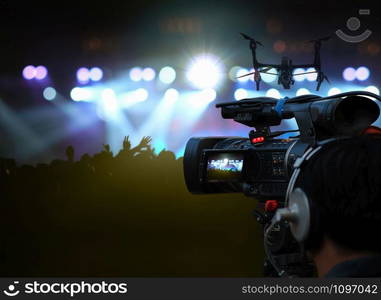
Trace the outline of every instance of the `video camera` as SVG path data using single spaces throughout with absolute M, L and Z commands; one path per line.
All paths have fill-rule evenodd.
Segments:
M 248 138 L 238 137 L 214 137 L 192 138 L 187 143 L 183 162 L 185 179 L 188 190 L 195 194 L 242 192 L 247 196 L 258 199 L 258 208 L 254 213 L 257 221 L 267 229 L 277 209 L 284 207 L 285 196 L 296 159 L 304 154 L 306 150 L 320 141 L 330 138 L 358 136 L 379 118 L 380 112 L 379 105 L 373 100 L 381 100 L 380 96 L 364 91 L 354 91 L 326 97 L 307 95 L 291 98 L 278 99 L 267 97 L 261 97 L 217 104 L 224 119 L 230 119 L 253 128 L 249 133 Z M 311 277 L 315 269 L 298 242 L 290 234 L 289 224 L 284 221 L 273 227 L 269 236 L 264 242 L 272 257 L 265 260 L 264 276 L 279 276 L 272 265 L 274 261 L 291 276 Z M 270 126 L 280 126 L 282 119 L 296 119 L 298 130 L 290 130 L 271 132 Z M 298 136 L 287 138 L 279 138 L 289 132 L 299 132 Z

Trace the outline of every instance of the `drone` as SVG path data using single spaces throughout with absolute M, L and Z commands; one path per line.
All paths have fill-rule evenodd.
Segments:
M 330 83 L 329 79 L 322 71 L 321 67 L 320 50 L 322 42 L 330 39 L 330 36 L 314 40 L 307 41 L 314 44 L 314 60 L 312 64 L 307 64 L 293 65 L 292 60 L 286 56 L 282 57 L 281 64 L 267 64 L 258 62 L 256 55 L 257 45 L 263 46 L 261 42 L 258 41 L 243 33 L 241 33 L 244 39 L 249 40 L 253 63 L 254 72 L 253 72 L 237 77 L 238 78 L 254 75 L 254 80 L 256 84 L 256 90 L 259 90 L 261 79 L 261 73 L 273 75 L 278 76 L 278 84 L 283 86 L 284 89 L 289 89 L 295 83 L 294 76 L 298 76 L 313 73 L 317 73 L 317 85 L 316 90 L 319 91 L 321 84 L 325 80 Z M 293 71 L 298 68 L 314 68 L 315 71 L 293 74 Z M 268 72 L 273 69 L 275 69 L 277 73 Z

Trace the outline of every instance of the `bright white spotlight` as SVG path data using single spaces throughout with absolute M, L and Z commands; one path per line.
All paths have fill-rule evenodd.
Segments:
M 93 94 L 91 90 L 87 88 L 76 87 L 72 89 L 70 94 L 73 101 L 88 101 L 92 99 Z
M 89 72 L 89 78 L 93 81 L 100 81 L 103 77 L 103 72 L 100 68 L 96 67 L 93 67 Z
M 264 82 L 269 83 L 270 83 L 276 80 L 277 79 L 277 75 L 272 75 L 272 74 L 277 74 L 277 70 L 274 68 L 272 68 L 268 70 L 267 69 L 266 73 L 260 73 L 261 78 Z M 271 74 L 267 74 L 269 73 L 273 73 Z
M 246 89 L 240 88 L 238 89 L 234 92 L 234 96 L 235 100 L 240 100 L 244 99 L 248 97 L 248 91 Z
M 279 99 L 281 98 L 281 94 L 280 93 L 277 89 L 273 88 L 270 89 L 266 92 L 266 96 L 269 97 L 270 97 L 274 98 Z
M 145 81 L 151 81 L 155 78 L 156 74 L 154 70 L 151 68 L 145 68 L 142 72 L 142 79 Z
M 342 91 L 338 88 L 331 88 L 328 92 L 328 96 L 332 96 L 338 94 L 342 93 L 340 92 Z
M 309 81 L 311 81 L 309 82 L 315 81 L 317 80 L 317 76 L 316 69 L 311 67 L 306 70 L 307 71 L 305 72 L 310 74 L 305 74 L 305 78 Z M 311 72 L 316 72 L 314 73 L 309 73 Z
M 364 81 L 368 79 L 370 75 L 370 72 L 368 68 L 363 66 L 361 67 L 359 67 L 356 71 L 356 76 L 359 81 Z
M 241 68 L 237 71 L 236 76 L 236 77 L 242 76 L 248 74 L 249 72 L 249 70 L 244 68 Z M 244 77 L 238 78 L 237 79 L 237 81 L 240 82 L 246 82 L 248 81 L 250 76 L 255 76 L 253 75 L 249 75 Z
M 201 93 L 201 98 L 208 102 L 211 102 L 215 100 L 217 95 L 216 91 L 214 89 L 210 88 L 206 89 L 204 89 Z
M 138 67 L 135 67 L 130 70 L 129 75 L 131 80 L 137 82 L 141 80 L 142 80 L 143 75 L 143 71 L 142 69 Z
M 221 79 L 222 75 L 222 67 L 217 58 L 213 56 L 209 55 L 203 55 L 193 59 L 191 65 L 188 70 L 186 74 L 187 78 L 194 87 L 201 89 L 210 88 L 214 87 L 218 84 Z
M 301 88 L 297 90 L 296 95 L 297 96 L 307 95 L 311 94 L 309 90 L 305 88 Z
M 379 89 L 375 86 L 369 86 L 365 88 L 364 91 L 367 91 L 373 93 L 377 95 L 380 95 L 380 93 Z
M 52 87 L 46 87 L 43 91 L 43 97 L 47 100 L 49 101 L 54 100 L 57 94 L 55 89 Z
M 171 84 L 176 78 L 176 71 L 171 67 L 167 66 L 163 68 L 162 68 L 159 73 L 159 79 L 162 83 L 167 84 Z
M 107 119 L 111 119 L 115 117 L 118 109 L 118 102 L 114 90 L 110 88 L 105 88 L 101 93 L 101 98 L 98 102 L 97 113 L 100 118 L 105 120 Z
M 301 74 L 307 72 L 302 68 L 296 68 L 293 72 L 293 76 L 294 80 L 300 82 L 306 79 L 306 75 L 305 74 L 301 75 L 297 75 L 297 74 Z
M 177 101 L 179 97 L 179 92 L 175 89 L 171 88 L 167 90 L 166 91 L 164 95 L 164 99 L 172 102 L 173 100 L 173 102 Z
M 346 67 L 348 68 L 345 68 L 342 75 L 343 75 L 343 78 L 347 81 L 352 81 L 356 79 L 356 71 L 355 69 L 351 67 Z

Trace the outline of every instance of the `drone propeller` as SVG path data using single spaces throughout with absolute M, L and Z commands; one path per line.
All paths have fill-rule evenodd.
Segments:
M 244 38 L 261 46 L 263 46 L 261 42 L 258 41 L 243 33 L 240 33 L 243 37 Z
M 272 69 L 270 66 L 270 68 L 266 68 L 262 70 L 252 72 L 236 77 L 236 79 L 242 78 L 248 76 L 255 74 L 256 72 L 263 73 L 271 75 L 275 75 L 276 76 L 279 74 L 275 73 L 270 73 L 266 71 Z

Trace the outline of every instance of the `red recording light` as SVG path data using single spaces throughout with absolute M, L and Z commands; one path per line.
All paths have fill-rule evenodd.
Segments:
M 277 200 L 267 200 L 265 204 L 265 211 L 268 212 L 275 212 L 277 209 L 279 204 Z
M 253 144 L 258 143 L 264 142 L 265 138 L 263 137 L 258 137 L 254 138 L 251 140 Z

